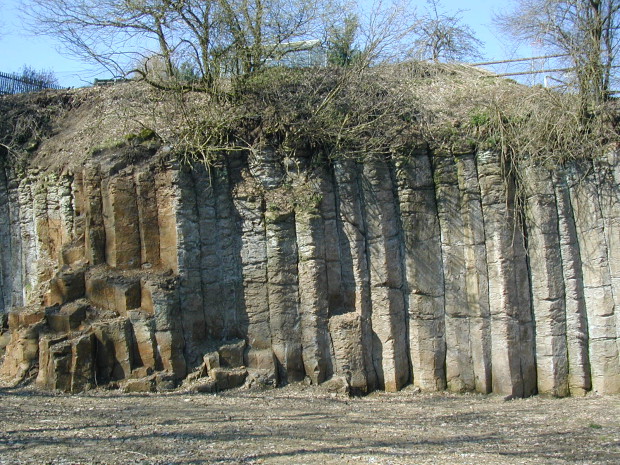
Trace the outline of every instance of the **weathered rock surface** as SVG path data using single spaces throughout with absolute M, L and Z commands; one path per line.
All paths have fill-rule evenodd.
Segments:
M 453 153 L 420 147 L 408 153 L 367 157 L 363 162 L 343 157 L 331 163 L 311 164 L 308 159 L 281 161 L 270 146 L 263 152 L 230 154 L 223 165 L 208 169 L 155 162 L 144 156 L 132 165 L 112 149 L 100 152 L 76 172 L 59 174 L 33 170 L 20 177 L 6 166 L 0 172 L 0 375 L 16 382 L 33 378 L 40 387 L 76 392 L 109 383 L 120 383 L 127 392 L 169 390 L 188 376 L 196 390 L 215 391 L 243 385 L 272 385 L 304 380 L 341 392 L 364 393 L 376 389 L 395 391 L 410 383 L 425 391 L 443 390 L 493 392 L 507 396 L 527 396 L 538 392 L 558 396 L 620 392 L 620 160 L 615 152 L 594 168 L 578 164 L 553 173 L 533 165 L 517 181 L 495 153 Z

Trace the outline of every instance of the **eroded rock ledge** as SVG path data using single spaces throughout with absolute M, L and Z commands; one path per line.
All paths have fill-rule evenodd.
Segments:
M 379 389 L 395 391 L 410 383 L 424 390 L 474 391 L 520 397 L 540 393 L 560 396 L 620 392 L 619 336 L 620 332 L 620 163 L 617 153 L 597 164 L 576 164 L 559 173 L 532 166 L 522 178 L 524 203 L 515 205 L 514 186 L 494 153 L 436 153 L 424 148 L 389 157 L 368 157 L 363 163 L 343 158 L 316 166 L 306 159 L 281 161 L 265 153 L 231 155 L 220 168 L 183 167 L 155 162 L 157 148 L 150 147 L 153 157 L 125 166 L 113 149 L 97 154 L 80 170 L 59 174 L 31 170 L 19 178 L 9 166 L 0 171 L 0 348 L 4 354 L 0 375 L 16 382 L 31 376 L 43 388 L 73 392 L 122 381 L 129 390 L 166 389 L 207 375 L 200 389 L 215 390 L 247 383 L 270 384 L 307 380 L 315 384 L 328 382 L 357 394 Z

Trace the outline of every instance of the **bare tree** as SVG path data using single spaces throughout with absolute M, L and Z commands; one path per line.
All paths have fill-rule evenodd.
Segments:
M 438 0 L 428 0 L 425 14 L 417 20 L 416 36 L 413 53 L 416 58 L 423 59 L 430 59 L 434 61 L 463 61 L 467 59 L 480 57 L 479 48 L 483 45 L 481 41 L 475 37 L 474 31 L 468 26 L 462 23 L 460 17 L 463 10 L 459 10 L 451 14 L 445 11 Z
M 416 17 L 414 8 L 409 0 L 376 0 L 358 13 L 359 25 L 357 42 L 362 53 L 361 58 L 358 62 L 363 65 L 399 62 L 407 58 L 409 46 L 414 39 L 414 32 L 416 28 Z
M 336 13 L 340 9 L 331 7 L 338 0 L 70 0 L 27 0 L 23 9 L 39 34 L 44 33 L 60 40 L 72 52 L 82 58 L 96 61 L 118 76 L 133 72 L 155 85 L 166 87 L 173 83 L 181 64 L 198 76 L 204 88 L 212 88 L 219 75 L 224 72 L 234 75 L 243 75 L 257 71 L 274 55 L 287 53 L 288 49 L 281 44 L 321 36 L 320 28 L 325 26 L 325 17 Z M 150 70 L 154 69 L 158 70 L 154 79 Z
M 585 105 L 595 105 L 609 99 L 612 81 L 614 76 L 613 70 L 618 58 L 619 40 L 620 1 L 616 0 L 516 0 L 514 10 L 495 18 L 502 29 L 512 34 L 512 36 L 523 41 L 538 43 L 552 52 L 566 54 L 574 71 L 575 83 L 582 97 Z
M 49 70 L 38 70 L 26 65 L 19 71 L 18 76 L 23 79 L 40 84 L 43 87 L 51 87 L 58 86 L 58 80 L 56 76 L 53 71 Z

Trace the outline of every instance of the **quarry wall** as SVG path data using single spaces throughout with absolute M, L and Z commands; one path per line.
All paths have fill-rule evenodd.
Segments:
M 61 173 L 27 171 L 19 175 L 9 165 L 0 170 L 0 311 L 3 327 L 0 348 L 4 354 L 0 375 L 13 381 L 31 377 L 42 387 L 76 392 L 106 383 L 146 379 L 148 390 L 174 385 L 197 371 L 209 372 L 217 390 L 242 380 L 272 380 L 274 384 L 300 381 L 340 383 L 349 392 L 396 391 L 411 383 L 423 390 L 475 391 L 521 397 L 539 393 L 561 396 L 620 392 L 620 155 L 611 152 L 605 161 L 576 163 L 553 171 L 534 165 L 513 172 L 495 152 L 451 153 L 420 147 L 405 153 L 367 157 L 363 162 L 342 156 L 330 162 L 314 163 L 313 158 L 281 159 L 272 146 L 227 156 L 224 164 L 213 167 L 144 162 L 120 165 L 95 157 L 80 169 Z

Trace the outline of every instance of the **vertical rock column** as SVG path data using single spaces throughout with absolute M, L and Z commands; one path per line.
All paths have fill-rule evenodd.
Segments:
M 536 356 L 538 387 L 539 393 L 557 396 L 565 396 L 569 394 L 568 372 L 568 352 L 566 334 L 566 312 L 563 268 L 560 245 L 560 236 L 558 226 L 558 217 L 555 193 L 550 173 L 542 166 L 528 166 L 524 173 L 523 180 L 526 196 L 526 221 L 528 233 L 528 251 L 530 267 L 532 292 L 532 304 L 536 328 Z
M 615 304 L 616 326 L 618 337 L 619 351 L 620 349 L 620 151 L 611 151 L 598 163 L 596 172 L 598 176 L 599 196 L 604 223 L 605 237 L 607 248 L 611 288 Z
M 364 194 L 365 224 L 370 276 L 370 296 L 372 312 L 373 350 L 373 363 L 378 376 L 379 386 L 387 391 L 394 392 L 399 390 L 410 380 L 407 340 L 407 321 L 403 290 L 403 263 L 401 255 L 401 235 L 399 220 L 395 206 L 395 198 L 390 171 L 386 162 L 378 157 L 371 157 L 365 161 L 363 166 L 362 189 Z
M 353 321 L 354 317 L 350 315 L 333 321 L 333 325 L 341 323 L 347 327 L 347 331 L 342 331 L 350 338 L 355 332 L 355 328 L 361 328 L 361 341 L 356 341 L 362 348 L 366 374 L 367 390 L 374 390 L 377 386 L 377 375 L 373 362 L 373 342 L 371 315 L 370 284 L 365 227 L 363 213 L 364 204 L 360 187 L 359 167 L 355 161 L 347 159 L 335 161 L 334 167 L 340 248 L 341 270 L 341 281 L 344 299 L 342 310 L 344 315 L 353 312 L 358 316 L 359 324 Z M 349 340 L 334 344 L 334 350 L 338 347 L 348 347 L 352 342 Z M 336 359 L 342 358 L 336 353 Z M 347 323 L 343 321 L 349 319 Z
M 427 151 L 422 149 L 402 156 L 397 160 L 398 195 L 399 199 L 405 249 L 406 297 L 408 304 L 410 357 L 412 365 L 414 385 L 424 390 L 432 391 L 446 389 L 445 363 L 446 351 L 444 312 L 444 289 L 440 231 L 431 166 Z
M 556 172 L 554 178 L 555 194 L 558 213 L 559 244 L 563 270 L 565 296 L 568 363 L 568 378 L 569 388 L 572 395 L 583 395 L 591 389 L 591 379 L 589 353 L 588 329 L 582 267 L 573 211 L 565 172 Z
M 138 215 L 140 252 L 140 264 L 154 267 L 158 267 L 160 263 L 160 247 L 158 217 L 155 181 L 150 169 L 134 173 L 135 180 L 137 211 Z
M 83 174 L 84 206 L 84 213 L 86 218 L 85 225 L 85 254 L 89 264 L 93 266 L 105 263 L 105 229 L 103 219 L 103 208 L 101 194 L 101 179 L 100 168 L 96 165 L 87 165 L 84 169 Z
M 491 389 L 491 341 L 488 278 L 484 223 L 475 157 L 473 154 L 462 154 L 456 158 L 458 182 L 462 197 L 461 204 L 463 223 L 464 256 L 466 295 L 466 299 L 469 312 L 469 331 L 475 390 L 484 393 L 489 393 Z
M 12 249 L 10 225 L 10 215 L 11 206 L 9 202 L 8 184 L 4 167 L 0 162 L 0 313 L 7 313 L 12 304 L 11 293 L 12 275 L 17 264 L 12 262 Z
M 235 186 L 232 191 L 234 208 L 239 221 L 239 229 L 241 237 L 240 251 L 243 292 L 239 308 L 239 322 L 241 333 L 247 340 L 249 348 L 246 358 L 247 367 L 259 369 L 275 370 L 271 342 L 269 314 L 269 301 L 267 285 L 267 269 L 266 230 L 264 216 L 264 203 L 259 191 L 247 171 L 243 168 L 242 159 L 229 159 L 229 168 L 232 181 Z
M 57 199 L 54 195 L 52 181 L 49 175 L 42 174 L 32 185 L 32 194 L 33 224 L 36 255 L 37 272 L 36 283 L 47 281 L 52 277 L 56 264 L 57 255 L 53 254 L 56 250 L 57 246 L 56 242 L 58 238 L 56 234 L 57 231 L 53 231 L 50 222 L 50 212 L 53 215 L 54 210 L 57 210 Z
M 334 373 L 330 353 L 331 346 L 328 330 L 328 283 L 325 253 L 326 249 L 325 222 L 318 210 L 323 190 L 326 186 L 324 170 L 320 169 L 316 180 L 318 189 L 312 192 L 302 191 L 296 195 L 298 202 L 295 212 L 295 229 L 297 237 L 298 257 L 299 309 L 301 324 L 301 337 L 302 355 L 305 372 L 314 385 L 324 381 Z M 304 187 L 308 188 L 314 184 L 306 183 Z
M 34 292 L 38 283 L 37 241 L 36 240 L 35 216 L 37 213 L 41 214 L 41 208 L 35 209 L 35 205 L 32 188 L 36 178 L 36 172 L 31 172 L 28 177 L 22 179 L 17 188 L 17 193 L 19 205 L 19 240 L 21 244 L 21 248 L 22 258 L 21 257 L 23 279 L 22 283 L 23 287 L 19 290 L 22 295 L 22 302 L 26 305 L 33 303 L 36 296 Z
M 184 330 L 184 310 L 181 306 L 180 287 L 180 277 L 145 282 L 142 286 L 142 300 L 147 300 L 152 308 L 155 321 L 155 337 L 157 346 L 156 365 L 174 374 L 177 379 L 181 379 L 186 375 L 188 363 L 183 354 L 191 351 L 185 351 L 186 337 Z M 179 255 L 183 250 L 178 244 L 177 237 L 182 234 L 181 225 L 177 226 L 180 205 L 179 170 L 172 166 L 165 170 L 156 172 L 154 176 L 157 206 L 157 218 L 159 231 L 160 265 L 163 270 L 170 270 L 173 275 L 179 274 Z
M 447 388 L 456 392 L 476 389 L 471 348 L 471 341 L 467 287 L 465 264 L 465 227 L 463 217 L 461 213 L 462 203 L 454 157 L 451 153 L 437 152 L 433 155 L 434 176 L 437 206 L 441 233 L 441 240 L 444 282 L 445 302 L 446 371 Z
M 366 368 L 368 357 L 364 352 L 361 318 L 357 312 L 355 304 L 356 294 L 354 283 L 346 277 L 351 275 L 353 267 L 351 252 L 340 216 L 340 198 L 334 170 L 329 170 L 321 175 L 320 191 L 322 197 L 319 207 L 324 226 L 325 265 L 326 269 L 327 284 L 328 324 L 332 365 L 334 374 L 344 376 L 352 390 L 359 393 L 367 392 L 369 383 Z M 374 368 L 371 372 L 370 385 L 374 387 Z
M 131 173 L 122 173 L 113 177 L 103 179 L 101 184 L 103 221 L 105 230 L 105 249 L 106 263 L 113 268 L 126 269 L 139 268 L 141 264 L 141 256 L 140 237 L 135 185 Z
M 75 239 L 73 232 L 75 228 L 76 207 L 74 205 L 74 198 L 76 194 L 74 192 L 74 176 L 71 174 L 65 174 L 60 176 L 56 190 L 58 199 L 59 231 L 59 241 L 61 247 Z
M 69 243 L 73 240 L 74 217 L 73 196 L 73 176 L 65 174 L 61 175 L 48 174 L 42 179 L 46 186 L 46 234 L 48 239 L 45 241 L 39 239 L 42 243 L 40 247 L 42 258 L 46 252 L 51 264 L 47 273 L 51 273 L 57 265 L 63 246 Z
M 299 381 L 304 379 L 304 368 L 302 360 L 301 333 L 301 326 L 299 310 L 299 297 L 297 277 L 297 251 L 295 225 L 295 216 L 292 211 L 282 210 L 268 202 L 265 215 L 266 229 L 266 240 L 269 316 L 272 348 L 279 365 L 280 379 L 284 381 Z
M 243 313 L 243 291 L 240 260 L 241 239 L 239 229 L 238 219 L 234 212 L 234 207 L 231 196 L 231 188 L 228 168 L 224 166 L 213 170 L 211 174 L 214 191 L 214 203 L 216 218 L 217 243 L 214 247 L 218 262 L 218 273 L 216 277 L 217 281 L 212 290 L 208 285 L 204 290 L 208 293 L 205 301 L 207 306 L 210 293 L 216 291 L 219 295 L 219 304 L 221 332 L 212 334 L 222 339 L 233 338 L 242 338 L 243 334 L 240 330 L 240 320 L 239 315 Z
M 516 215 L 514 201 L 514 184 L 506 180 L 498 155 L 490 152 L 478 153 L 478 169 L 484 218 L 488 267 L 491 325 L 492 355 L 492 378 L 493 392 L 509 396 L 522 397 L 536 393 L 536 370 L 534 350 L 534 331 L 531 313 L 530 290 L 524 244 L 520 223 Z
M 592 165 L 579 165 L 570 175 L 570 195 L 573 208 L 581 261 L 582 262 L 584 294 L 588 321 L 590 366 L 592 379 L 592 389 L 602 394 L 620 393 L 620 366 L 616 314 L 609 263 L 609 255 L 605 233 L 604 221 L 600 206 L 597 180 L 587 174 Z
M 198 197 L 198 191 L 206 187 L 199 187 L 195 181 L 195 171 L 189 167 L 178 171 L 178 201 L 176 205 L 178 270 L 179 278 L 179 294 L 181 310 L 181 318 L 185 340 L 185 354 L 188 362 L 192 367 L 199 364 L 206 350 L 203 346 L 207 338 L 207 332 L 204 308 L 204 294 L 201 267 L 203 256 L 203 244 L 202 225 L 199 209 L 209 199 L 202 196 Z
M 157 208 L 158 215 L 157 216 L 159 232 L 160 262 L 163 269 L 171 270 L 174 274 L 178 273 L 177 219 L 176 212 L 178 208 L 179 198 L 178 177 L 179 175 L 178 170 L 168 166 L 167 169 L 155 174 L 155 181 Z
M 8 211 L 9 216 L 8 220 L 8 233 L 10 237 L 10 247 L 6 250 L 11 252 L 8 258 L 8 265 L 11 271 L 4 276 L 11 277 L 5 288 L 12 306 L 21 306 L 25 305 L 23 292 L 24 286 L 24 277 L 22 247 L 20 219 L 20 207 L 18 189 L 19 184 L 15 174 L 11 170 L 7 169 L 6 173 L 7 177 L 7 185 Z

